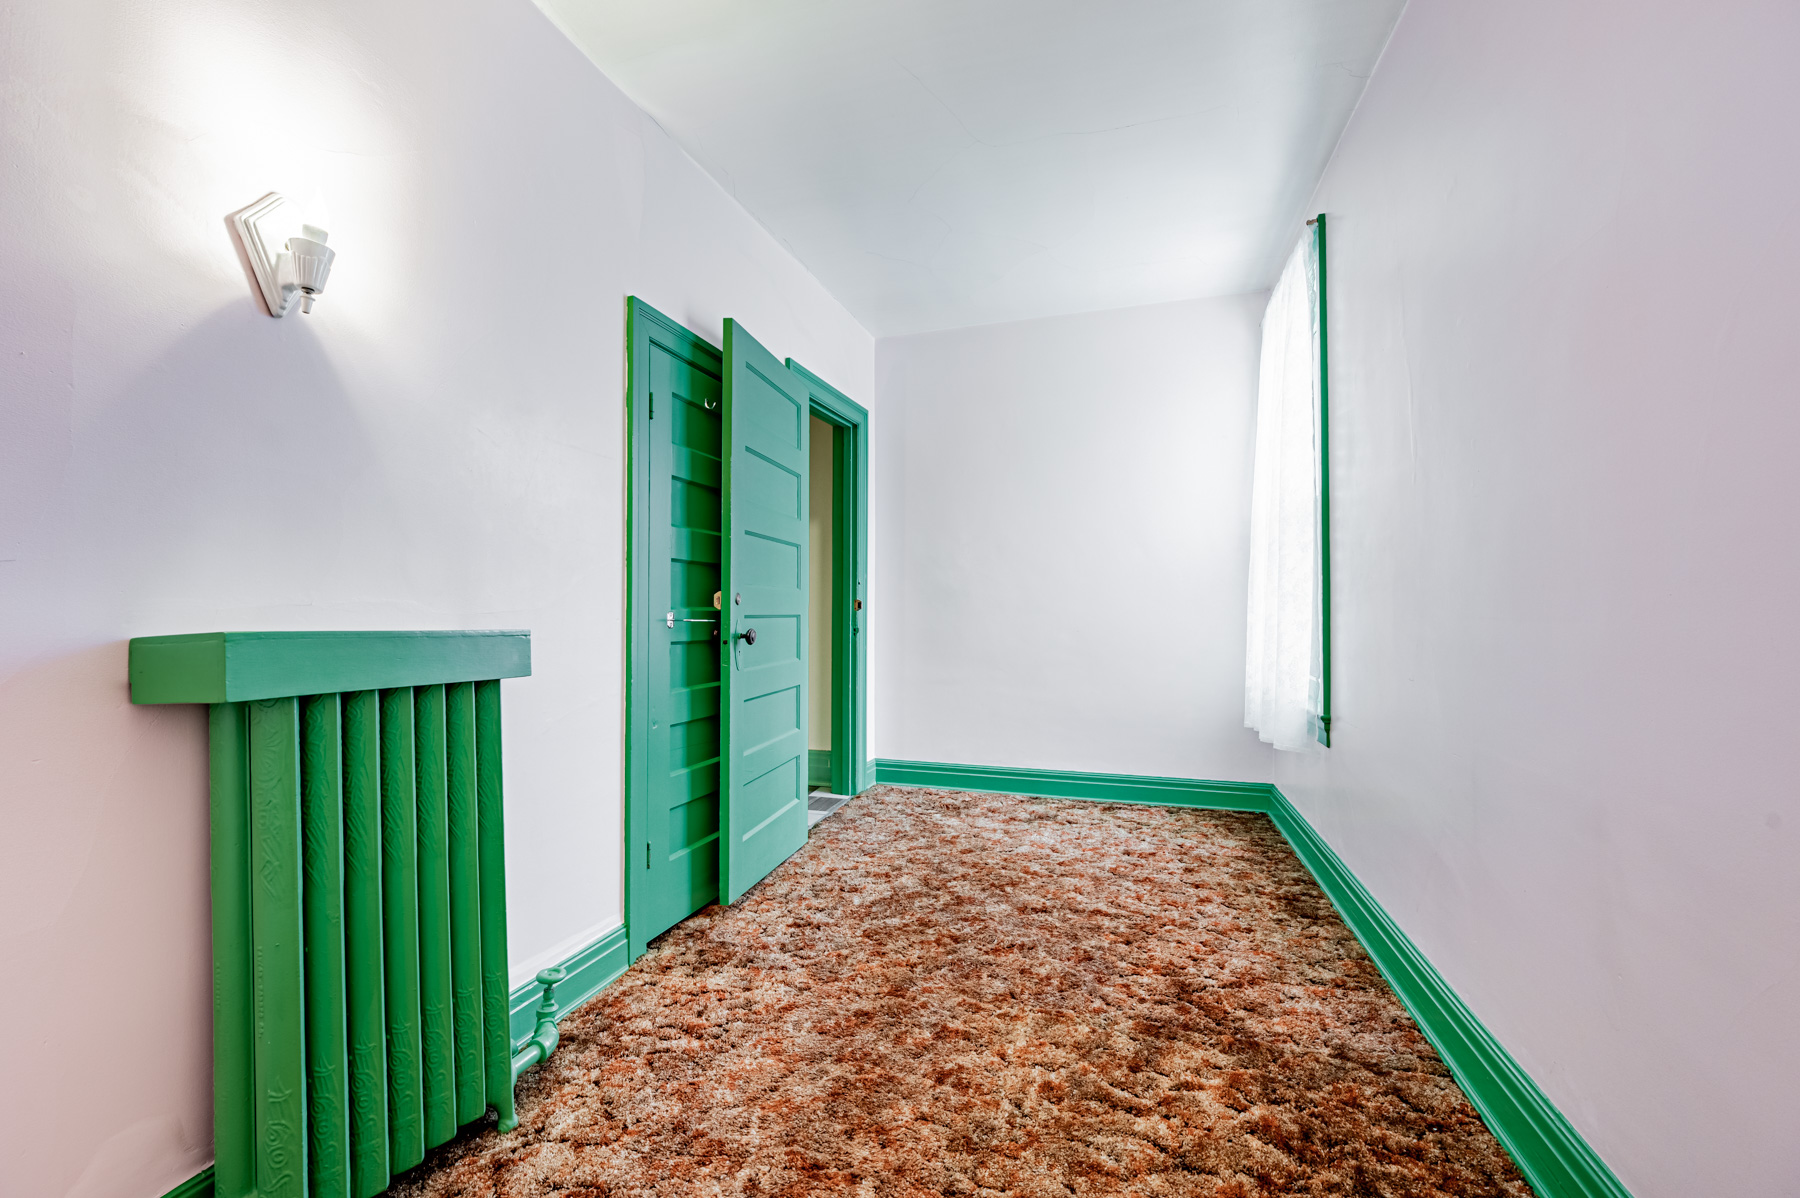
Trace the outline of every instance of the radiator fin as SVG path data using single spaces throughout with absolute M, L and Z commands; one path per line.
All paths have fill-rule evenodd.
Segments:
M 308 1174 L 312 1198 L 349 1198 L 348 1053 L 344 979 L 342 754 L 340 695 L 328 693 L 304 700 L 301 713 L 302 841 L 304 920 L 305 1020 L 308 1099 Z
M 372 1198 L 386 1189 L 390 1178 L 387 1129 L 388 1087 L 381 854 L 382 850 L 380 695 L 374 690 L 343 695 L 343 763 L 345 823 L 345 960 L 350 1097 L 351 1193 L 354 1198 Z
M 486 681 L 219 703 L 210 710 L 215 986 L 215 1192 L 222 1198 L 371 1198 L 491 1106 L 511 1115 L 499 683 Z
M 473 682 L 445 687 L 446 761 L 450 915 L 451 978 L 454 1000 L 455 1113 L 458 1125 L 480 1118 L 487 1107 L 483 1060 L 482 959 L 480 917 L 479 836 L 476 787 L 476 742 Z
M 397 1173 L 411 1168 L 423 1161 L 425 1142 L 419 992 L 418 849 L 414 765 L 413 688 L 396 688 L 383 691 L 381 709 L 383 837 L 383 886 L 388 1044 L 390 1168 Z

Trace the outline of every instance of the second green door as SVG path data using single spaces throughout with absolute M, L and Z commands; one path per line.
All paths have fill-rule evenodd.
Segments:
M 805 384 L 734 321 L 725 325 L 723 455 L 725 486 L 724 603 L 726 650 L 722 671 L 722 713 L 725 724 L 722 788 L 725 800 L 721 831 L 721 884 L 725 901 L 732 902 L 804 844 L 807 836 L 808 453 L 809 401 Z

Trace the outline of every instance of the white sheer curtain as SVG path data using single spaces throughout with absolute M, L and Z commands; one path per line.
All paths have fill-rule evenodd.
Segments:
M 1263 320 L 1252 499 L 1245 710 L 1246 724 L 1277 749 L 1298 750 L 1314 745 L 1322 691 L 1320 598 L 1318 413 L 1320 380 L 1316 243 L 1310 228 L 1290 257 L 1271 296 Z

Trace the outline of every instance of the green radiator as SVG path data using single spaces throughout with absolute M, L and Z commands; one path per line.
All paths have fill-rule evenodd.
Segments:
M 528 632 L 219 633 L 133 639 L 129 646 L 134 703 L 202 703 L 210 705 L 211 878 L 214 978 L 215 1193 L 221 1198 L 368 1198 L 492 1106 L 506 1125 L 513 1121 L 503 849 L 500 680 L 531 673 Z

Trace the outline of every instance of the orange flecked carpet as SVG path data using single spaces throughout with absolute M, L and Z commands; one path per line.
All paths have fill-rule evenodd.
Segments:
M 626 975 L 563 1022 L 560 1050 L 519 1085 L 521 1127 L 504 1137 L 489 1129 L 440 1148 L 392 1192 L 413 1196 L 800 1195 L 977 1196 L 1528 1195 L 1529 1189 L 1280 834 L 1260 815 L 877 787 L 816 827 L 809 845 L 731 908 L 710 907 L 660 938 Z

